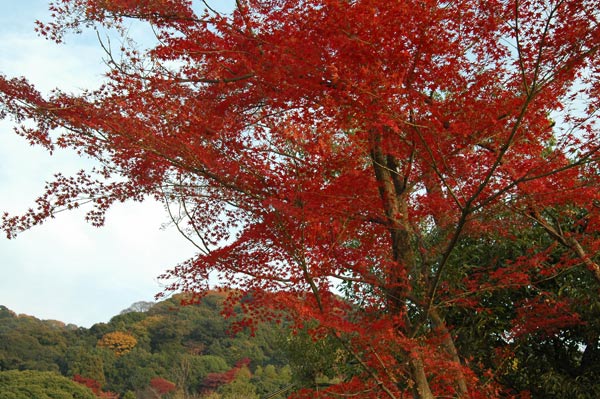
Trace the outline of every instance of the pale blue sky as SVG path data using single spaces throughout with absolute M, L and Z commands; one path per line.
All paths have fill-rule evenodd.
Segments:
M 18 313 L 29 314 L 42 319 L 55 319 L 88 327 L 97 322 L 107 321 L 121 310 L 140 300 L 151 300 L 161 289 L 156 279 L 160 273 L 193 255 L 194 249 L 173 229 L 161 230 L 161 225 L 168 219 L 160 204 L 154 203 L 116 205 L 108 214 L 106 226 L 100 229 L 94 228 L 84 222 L 82 212 L 62 214 L 57 218 L 22 234 L 12 241 L 0 235 L 0 303 Z M 1 0 L 0 5 L 0 73 L 10 76 L 25 75 L 43 91 L 58 87 L 72 91 L 97 85 L 103 72 L 102 54 L 94 34 L 68 37 L 66 45 L 59 46 L 41 38 L 33 31 L 35 19 L 47 20 L 47 0 Z M 24 140 L 12 133 L 10 121 L 0 121 L 0 211 L 20 212 L 30 207 L 37 193 L 41 192 L 45 181 L 51 179 L 54 172 L 61 171 L 74 172 L 84 167 L 86 162 L 70 154 L 59 154 L 50 158 L 42 149 L 29 147 Z M 219 1 L 222 7 L 227 1 Z

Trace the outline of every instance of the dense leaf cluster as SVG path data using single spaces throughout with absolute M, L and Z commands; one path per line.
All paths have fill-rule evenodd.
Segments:
M 91 390 L 65 377 L 52 372 L 42 372 L 29 370 L 25 371 L 11 370 L 9 371 L 0 371 L 0 399 L 29 399 L 33 398 L 38 399 L 98 399 Z

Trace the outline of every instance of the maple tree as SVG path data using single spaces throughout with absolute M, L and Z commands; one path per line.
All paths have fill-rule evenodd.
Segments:
M 196 247 L 199 255 L 169 271 L 170 290 L 196 293 L 199 298 L 209 286 L 209 272 L 237 289 L 228 291 L 227 313 L 233 313 L 237 301 L 247 317 L 238 322 L 240 327 L 287 314 L 299 329 L 310 320 L 312 337 L 333 337 L 358 367 L 358 372 L 320 392 L 298 391 L 297 398 L 353 393 L 369 398 L 500 397 L 520 394 L 504 386 L 494 363 L 482 363 L 466 351 L 454 330 L 457 314 L 493 316 L 493 301 L 482 300 L 500 290 L 514 309 L 505 328 L 497 331 L 496 341 L 508 353 L 530 334 L 552 334 L 584 322 L 576 310 L 586 300 L 543 284 L 571 270 L 583 270 L 590 276 L 589 295 L 599 294 L 600 204 L 598 164 L 600 153 L 596 111 L 600 103 L 600 16 L 594 0 L 391 1 L 361 0 L 238 0 L 232 14 L 221 14 L 204 2 L 177 0 L 63 0 L 53 2 L 54 21 L 39 25 L 38 31 L 59 43 L 69 30 L 104 27 L 127 35 L 126 20 L 135 19 L 151 25 L 157 42 L 144 51 L 127 38 L 118 52 L 106 46 L 108 71 L 103 87 L 77 95 L 57 91 L 44 97 L 24 79 L 0 78 L 0 112 L 26 124 L 18 131 L 30 142 L 52 150 L 65 147 L 98 160 L 100 166 L 71 177 L 57 174 L 30 210 L 19 216 L 3 215 L 2 225 L 9 238 L 54 216 L 58 211 L 92 203 L 87 220 L 101 226 L 107 209 L 116 202 L 154 198 L 164 202 L 175 225 Z M 548 240 L 529 240 L 518 255 L 491 259 L 468 249 L 481 244 L 511 242 L 517 232 L 536 227 Z M 588 337 L 587 347 L 598 346 L 598 334 Z
M 150 380 L 150 385 L 155 392 L 160 396 L 165 395 L 176 390 L 176 385 L 173 383 L 163 378 L 159 377 L 155 377 Z
M 234 367 L 224 372 L 218 373 L 208 373 L 204 379 L 203 384 L 203 390 L 210 392 L 214 390 L 222 385 L 230 383 L 235 380 L 236 376 L 241 370 L 249 365 L 250 359 L 244 359 L 239 360 Z
M 118 395 L 111 392 L 107 392 L 103 391 L 100 382 L 97 381 L 91 378 L 84 377 L 77 374 L 73 376 L 73 381 L 78 383 L 87 387 L 99 398 L 114 399 L 118 399 Z

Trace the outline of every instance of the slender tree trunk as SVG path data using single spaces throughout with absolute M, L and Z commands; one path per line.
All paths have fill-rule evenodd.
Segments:
M 596 281 L 600 284 L 600 265 L 592 260 L 575 237 L 566 237 L 560 227 L 561 226 L 553 226 L 542 216 L 538 210 L 532 207 L 529 211 L 528 216 L 539 223 L 549 235 L 562 245 L 567 248 L 575 252 L 592 273 Z
M 463 399 L 469 398 L 468 388 L 465 377 L 460 368 L 461 363 L 458 351 L 444 321 L 440 316 L 435 308 L 433 306 L 430 311 L 430 315 L 435 326 L 440 329 L 441 333 L 444 335 L 443 344 L 446 351 L 457 365 L 457 388 L 458 398 Z
M 421 356 L 418 352 L 413 352 L 410 356 L 410 360 L 409 360 L 411 372 L 415 384 L 413 388 L 413 395 L 414 399 L 434 399 L 433 393 L 431 392 L 424 368 L 423 362 Z
M 407 207 L 407 196 L 404 178 L 401 174 L 398 161 L 392 156 L 384 154 L 380 144 L 380 135 L 375 133 L 372 138 L 371 147 L 371 156 L 375 174 L 379 187 L 380 195 L 387 220 L 391 243 L 392 257 L 397 266 L 389 272 L 386 289 L 391 312 L 405 312 L 407 293 L 406 272 L 413 273 L 419 273 L 415 263 L 416 259 L 411 241 L 413 232 L 408 220 Z M 413 394 L 415 399 L 434 399 L 427 378 L 421 354 L 416 350 L 407 354 L 413 384 Z M 421 281 L 420 276 L 414 275 L 412 281 Z M 411 329 L 410 320 L 406 319 L 407 328 Z
M 600 265 L 592 260 L 580 244 L 575 238 L 570 238 L 572 239 L 568 240 L 571 245 L 573 249 L 582 260 L 592 273 L 596 281 L 596 282 L 600 283 Z

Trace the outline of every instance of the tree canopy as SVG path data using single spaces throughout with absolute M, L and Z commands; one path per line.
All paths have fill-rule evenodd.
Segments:
M 91 390 L 72 381 L 67 378 L 51 372 L 46 372 L 27 370 L 28 371 L 9 370 L 0 372 L 0 399 L 28 399 L 32 398 L 45 399 L 97 399 L 98 397 L 93 394 Z
M 99 226 L 114 202 L 155 198 L 164 201 L 174 224 L 197 247 L 197 255 L 164 275 L 170 290 L 194 293 L 199 299 L 209 286 L 209 273 L 231 286 L 224 313 L 235 314 L 237 302 L 246 317 L 237 321 L 239 329 L 286 316 L 298 330 L 307 325 L 314 340 L 329 336 L 357 369 L 324 389 L 296 394 L 311 398 L 351 392 L 365 398 L 437 397 L 488 398 L 530 394 L 531 387 L 506 377 L 506 365 L 532 337 L 561 341 L 564 332 L 584 325 L 598 309 L 589 306 L 600 288 L 600 222 L 598 108 L 600 104 L 600 15 L 594 0 L 502 1 L 240 0 L 231 14 L 220 14 L 207 3 L 176 0 L 60 0 L 52 3 L 55 19 L 37 27 L 42 34 L 60 43 L 68 31 L 106 28 L 126 36 L 128 19 L 148 23 L 157 40 L 146 49 L 124 36 L 120 50 L 104 44 L 108 69 L 104 86 L 76 95 L 58 90 L 44 97 L 23 78 L 0 77 L 0 113 L 24 124 L 19 132 L 30 142 L 52 150 L 65 147 L 98 160 L 100 166 L 73 176 L 56 175 L 30 210 L 21 215 L 3 215 L 2 226 L 9 237 L 53 217 L 58 211 L 92 203 L 86 219 Z M 599 335 L 595 328 L 572 340 L 571 357 L 582 364 L 597 356 Z M 473 353 L 468 333 L 479 322 L 495 327 Z

